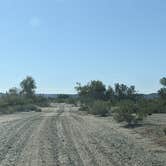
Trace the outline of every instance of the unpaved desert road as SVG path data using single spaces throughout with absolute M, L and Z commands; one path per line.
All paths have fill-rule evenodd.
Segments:
M 113 122 L 107 119 L 86 115 L 81 115 L 77 113 L 73 107 L 63 104 L 65 105 L 60 105 L 46 109 L 41 113 L 23 113 L 5 116 L 0 117 L 0 166 L 166 166 L 166 149 L 154 146 L 146 140 L 129 132 L 125 129 L 121 128 Z

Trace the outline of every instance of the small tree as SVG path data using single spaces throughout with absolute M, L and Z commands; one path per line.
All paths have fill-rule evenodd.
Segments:
M 104 100 L 105 98 L 106 88 L 102 81 L 96 80 L 98 81 L 94 80 L 88 83 L 88 84 L 83 86 L 79 83 L 76 84 L 78 85 L 74 88 L 77 90 L 79 97 L 83 100 L 81 101 L 86 101 L 88 98 L 88 102 L 90 100 Z
M 164 128 L 163 131 L 166 136 L 166 128 Z
M 161 85 L 163 85 L 163 89 L 162 87 L 158 92 L 161 98 L 166 99 L 166 77 L 164 77 L 161 79 L 160 80 Z
M 164 78 L 160 79 L 160 83 L 164 86 L 166 87 L 166 77 L 162 77 Z
M 15 96 L 20 94 L 20 90 L 18 88 L 14 87 L 10 89 L 9 90 L 8 94 L 10 95 L 14 95 Z
M 21 93 L 27 97 L 28 98 L 33 98 L 35 94 L 36 85 L 35 81 L 32 77 L 28 76 L 20 83 L 20 85 L 22 89 Z
M 125 99 L 135 100 L 136 94 L 135 86 L 131 85 L 133 86 L 128 87 L 127 85 L 123 84 L 116 83 L 115 86 L 114 90 L 115 88 L 115 96 L 118 101 L 125 100 L 123 99 L 127 100 Z
M 107 90 L 106 89 L 106 93 L 105 96 L 106 100 L 110 100 L 112 103 L 115 99 L 115 94 L 114 90 L 110 85 Z

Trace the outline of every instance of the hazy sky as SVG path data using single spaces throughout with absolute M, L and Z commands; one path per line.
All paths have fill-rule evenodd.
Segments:
M 160 88 L 159 81 L 161 77 L 166 76 L 166 0 L 1 0 L 0 5 L 0 77 L 0 91 L 4 91 L 13 86 L 18 86 L 20 81 L 27 75 L 32 75 L 36 80 L 38 87 L 38 92 L 57 93 L 74 93 L 74 87 L 76 82 L 80 82 L 85 83 L 91 80 L 96 79 L 102 80 L 108 85 L 116 82 L 125 83 L 129 85 L 134 84 L 139 92 L 144 93 L 155 92 Z

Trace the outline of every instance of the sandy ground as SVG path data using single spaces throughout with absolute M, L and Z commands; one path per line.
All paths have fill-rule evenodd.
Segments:
M 26 113 L 4 116 L 0 117 L 0 166 L 166 166 L 166 149 L 156 144 L 149 139 L 143 137 L 139 134 L 130 130 L 120 127 L 120 125 L 115 123 L 111 118 L 101 118 L 88 115 L 82 115 L 76 112 L 76 108 L 66 105 L 60 104 L 62 105 L 54 105 L 50 108 L 46 108 L 42 113 Z

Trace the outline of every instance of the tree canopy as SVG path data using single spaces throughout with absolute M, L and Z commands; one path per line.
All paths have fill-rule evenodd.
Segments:
M 36 86 L 36 82 L 35 81 L 32 77 L 28 76 L 20 83 L 20 85 L 22 89 L 21 93 L 27 97 L 31 98 L 32 97 L 33 97 L 35 93 L 35 89 L 38 88 Z
M 89 98 L 95 100 L 109 100 L 113 101 L 118 100 L 118 101 L 124 99 L 129 99 L 133 100 L 135 97 L 136 92 L 135 87 L 136 86 L 132 86 L 128 87 L 127 85 L 116 83 L 113 89 L 110 85 L 107 89 L 103 82 L 98 80 L 96 81 L 94 80 L 83 86 L 79 83 L 77 83 L 76 89 L 78 93 L 81 98 Z
M 166 99 L 166 77 L 164 77 L 161 79 L 160 80 L 161 85 L 163 85 L 163 89 L 162 87 L 158 92 L 161 98 L 162 98 Z

